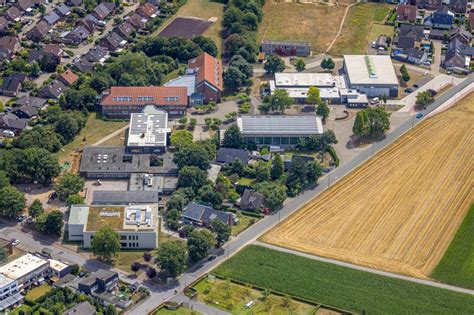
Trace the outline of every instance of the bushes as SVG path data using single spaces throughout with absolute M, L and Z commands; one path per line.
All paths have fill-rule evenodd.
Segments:
M 334 162 L 335 166 L 339 166 L 340 162 L 340 161 L 334 148 L 335 147 L 329 147 L 325 150 L 331 155 L 331 157 Z

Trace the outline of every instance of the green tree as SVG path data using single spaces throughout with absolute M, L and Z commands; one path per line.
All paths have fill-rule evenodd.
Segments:
M 285 183 L 288 188 L 289 194 L 291 196 L 295 196 L 300 192 L 306 187 L 308 183 L 307 176 L 307 170 L 305 161 L 301 157 L 297 156 L 293 156 L 290 168 Z
M 284 165 L 280 154 L 276 154 L 276 155 L 273 160 L 271 169 L 271 173 L 270 173 L 272 180 L 276 180 L 280 178 L 283 175 L 284 171 Z
M 320 144 L 322 150 L 326 150 L 333 144 L 337 144 L 338 142 L 338 141 L 335 134 L 333 130 L 328 130 L 324 132 L 323 133 L 320 140 L 321 144 L 321 146 Z
M 276 55 L 270 55 L 267 59 L 264 65 L 264 69 L 267 73 L 272 74 L 279 72 L 283 72 L 284 68 L 285 70 L 285 65 L 283 59 Z
M 231 227 L 220 220 L 216 219 L 214 219 L 211 223 L 211 229 L 216 235 L 216 241 L 219 246 L 221 246 L 229 240 L 231 233 Z
M 7 186 L 10 186 L 10 180 L 6 172 L 2 170 L 0 170 L 0 189 L 1 189 Z
M 222 196 L 216 191 L 212 185 L 205 185 L 199 189 L 198 194 L 200 201 L 202 202 L 211 204 L 214 207 L 218 208 L 222 205 L 223 200 Z
M 243 144 L 243 138 L 241 132 L 239 128 L 236 124 L 233 124 L 225 131 L 224 136 L 223 143 L 223 147 L 230 148 L 241 148 Z
M 83 178 L 76 174 L 70 173 L 66 173 L 60 177 L 54 187 L 55 192 L 56 192 L 61 200 L 65 200 L 71 195 L 78 194 L 83 188 L 85 183 Z
M 60 236 L 61 234 L 64 223 L 63 213 L 58 210 L 53 210 L 47 214 L 43 213 L 43 214 L 37 217 L 36 223 L 40 231 L 41 231 L 47 234 L 55 235 Z
M 91 242 L 91 250 L 93 254 L 103 260 L 108 261 L 113 257 L 115 257 L 117 253 L 120 249 L 120 236 L 112 227 L 108 226 L 102 226 L 99 230 L 94 236 Z
M 278 110 L 282 112 L 282 114 L 284 113 L 285 109 L 289 108 L 294 102 L 292 98 L 291 98 L 286 90 L 282 89 L 275 89 L 273 93 L 270 98 L 270 102 L 269 102 L 271 110 Z
M 257 182 L 262 182 L 266 181 L 270 179 L 270 167 L 263 161 L 259 161 L 256 165 L 256 178 Z
M 320 92 L 320 91 L 317 87 L 313 86 L 311 86 L 308 91 L 307 96 L 306 102 L 309 104 L 316 105 L 321 103 Z
M 209 168 L 211 160 L 215 157 L 212 151 L 211 153 L 203 142 L 196 142 L 191 144 L 181 147 L 175 154 L 173 158 L 173 162 L 181 169 L 186 166 L 194 166 L 198 167 L 203 170 L 207 170 Z
M 196 191 L 206 183 L 207 179 L 207 172 L 195 166 L 185 166 L 179 171 L 178 180 L 178 187 L 189 187 Z
M 36 126 L 29 130 L 24 130 L 18 137 L 13 140 L 13 146 L 17 148 L 24 149 L 33 147 L 42 148 L 47 150 L 52 153 L 58 152 L 61 148 L 62 144 L 61 143 L 60 137 L 55 131 L 53 126 Z
M 229 89 L 233 90 L 238 88 L 244 86 L 247 81 L 245 74 L 240 71 L 240 69 L 234 66 L 231 66 L 224 72 L 223 77 L 224 86 Z
M 188 145 L 192 143 L 193 139 L 193 137 L 192 133 L 186 130 L 179 130 L 177 131 L 172 133 L 170 137 L 171 143 L 174 146 L 178 149 L 186 145 Z
M 193 230 L 188 234 L 187 243 L 188 250 L 189 254 L 189 257 L 192 262 L 196 262 L 208 256 L 210 250 L 215 244 L 214 237 L 210 231 L 206 230 Z
M 175 278 L 185 270 L 188 257 L 188 254 L 186 248 L 182 242 L 178 241 L 174 241 L 170 242 L 165 242 L 160 244 L 157 251 L 156 263 L 160 268 L 161 271 L 167 274 L 171 277 Z
M 109 304 L 105 309 L 105 313 L 103 314 L 108 315 L 116 315 L 118 314 L 116 309 L 114 305 L 113 304 Z
M 2 263 L 2 264 L 7 262 L 8 261 L 8 257 L 9 255 L 6 249 L 4 248 L 6 247 L 0 247 L 0 263 Z
M 0 191 L 0 210 L 4 216 L 8 216 L 11 219 L 15 218 L 26 206 L 26 201 L 25 196 L 14 187 L 12 186 L 4 186 Z
M 369 108 L 367 109 L 368 113 L 368 117 L 370 122 L 371 134 L 374 135 L 379 135 L 384 133 L 389 130 L 390 126 L 390 113 L 386 112 L 384 108 L 382 107 L 377 107 L 373 108 Z
M 321 63 L 321 68 L 328 70 L 334 69 L 335 65 L 335 64 L 332 58 L 328 57 L 328 58 L 323 59 Z
M 46 8 L 44 4 L 40 4 L 38 7 L 38 10 L 42 16 L 43 15 L 46 13 Z
M 432 95 L 429 91 L 425 91 L 417 94 L 416 98 L 415 107 L 418 110 L 425 109 L 427 105 L 428 105 L 433 102 L 434 99 Z
M 316 183 L 319 178 L 322 174 L 322 169 L 320 165 L 315 161 L 310 161 L 306 163 L 306 175 L 308 183 L 308 184 L 312 184 Z
M 352 131 L 355 135 L 359 136 L 364 137 L 368 136 L 370 133 L 370 124 L 367 111 L 363 110 L 357 112 Z
M 203 36 L 198 36 L 192 39 L 192 41 L 198 45 L 203 51 L 214 57 L 216 57 L 218 53 L 218 49 L 217 46 L 211 38 Z
M 39 77 L 40 73 L 41 73 L 41 69 L 37 62 L 33 62 L 30 66 L 29 70 L 30 76 L 31 78 L 35 78 Z
M 35 199 L 30 206 L 28 210 L 28 213 L 31 217 L 35 218 L 44 213 L 43 205 L 39 199 Z
M 286 186 L 276 182 L 263 182 L 256 185 L 256 190 L 264 195 L 265 199 L 265 204 L 269 209 L 273 211 L 279 209 L 283 204 L 283 203 L 287 197 L 287 190 Z
M 329 106 L 324 102 L 320 102 L 317 107 L 316 112 L 317 115 L 322 117 L 322 122 L 323 120 L 324 124 L 329 116 L 330 112 Z
M 402 79 L 405 83 L 406 82 L 410 81 L 411 78 L 405 65 L 403 64 L 400 68 L 400 72 L 402 75 Z
M 84 204 L 84 198 L 78 194 L 71 194 L 73 195 L 69 195 L 66 200 L 66 205 L 69 206 L 79 204 Z
M 306 65 L 303 59 L 302 58 L 298 58 L 295 63 L 295 69 L 299 72 L 301 72 L 305 70 L 305 67 Z

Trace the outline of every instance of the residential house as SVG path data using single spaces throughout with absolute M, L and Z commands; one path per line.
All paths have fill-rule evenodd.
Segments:
M 0 61 L 9 60 L 12 58 L 15 53 L 19 50 L 21 46 L 18 37 L 14 36 L 2 36 L 4 37 L 0 37 Z
M 80 77 L 74 73 L 70 70 L 68 70 L 62 74 L 61 75 L 58 79 L 60 81 L 66 86 L 70 86 L 74 84 L 77 80 Z
M 375 46 L 374 48 L 381 50 L 388 50 L 388 40 L 387 36 L 381 35 L 380 35 L 375 42 Z
M 44 17 L 44 19 L 50 26 L 51 26 L 55 25 L 61 18 L 54 10 Z
M 17 96 L 20 91 L 22 90 L 23 84 L 27 79 L 27 75 L 25 74 L 17 73 L 13 73 L 3 78 L 2 86 L 1 87 L 1 91 L 2 95 L 7 96 L 13 97 Z
M 0 16 L 0 35 L 6 34 L 4 33 L 7 31 L 9 24 L 8 26 L 8 22 L 4 16 Z
M 63 315 L 95 315 L 97 314 L 96 309 L 92 306 L 91 306 L 89 302 L 85 301 L 80 303 L 69 309 L 64 312 Z
M 459 73 L 469 73 L 472 58 L 474 58 L 474 47 L 464 44 L 461 40 L 457 38 L 453 38 L 449 43 L 444 62 L 443 67 L 449 70 Z
M 115 9 L 115 4 L 110 2 L 102 2 L 93 10 L 92 14 L 100 21 L 104 21 Z
M 101 46 L 96 46 L 92 48 L 91 48 L 85 56 L 84 54 L 84 58 L 88 61 L 93 63 L 98 62 L 103 63 L 110 57 L 109 53 L 106 48 L 105 48 Z
M 188 105 L 187 89 L 184 87 L 175 87 L 153 86 L 144 87 L 140 86 L 130 86 L 126 87 L 114 86 L 109 90 L 104 92 L 100 101 L 100 105 L 102 109 L 102 114 L 107 118 L 128 119 L 131 113 L 137 113 L 141 112 L 145 105 L 152 105 L 160 109 L 167 111 L 170 116 L 179 116 L 184 114 Z
M 20 21 L 21 15 L 22 17 L 22 13 L 16 6 L 12 6 L 6 11 L 5 12 L 3 16 L 4 16 L 7 20 L 11 22 L 15 22 Z
M 41 20 L 29 31 L 26 33 L 26 37 L 31 40 L 35 42 L 40 42 L 44 40 L 51 28 L 47 22 L 43 20 Z
M 43 46 L 42 51 L 46 53 L 50 53 L 50 54 L 55 56 L 60 59 L 63 53 L 63 49 L 57 44 L 47 44 Z
M 137 31 L 145 28 L 146 26 L 147 19 L 145 19 L 141 16 L 139 14 L 135 13 L 128 19 L 127 20 Z
M 474 31 L 474 11 L 471 11 L 469 14 L 469 25 L 471 32 Z
M 440 8 L 442 4 L 442 0 L 416 0 L 415 2 L 418 9 L 422 9 L 430 11 L 432 11 L 436 10 Z
M 116 33 L 114 32 L 113 32 L 108 35 L 102 38 L 99 43 L 98 45 L 104 47 L 110 51 L 115 51 L 122 47 L 124 47 L 127 41 L 125 40 Z
M 83 26 L 79 25 L 71 31 L 65 34 L 62 39 L 66 43 L 75 45 L 79 45 L 91 35 L 89 31 L 85 28 Z
M 118 34 L 121 38 L 126 39 L 130 37 L 135 31 L 134 27 L 129 23 L 127 22 L 125 22 L 114 28 L 114 32 Z
M 22 256 L 0 267 L 0 274 L 13 280 L 17 282 L 18 287 L 18 291 L 24 290 L 36 283 L 41 283 L 45 281 L 45 278 L 49 276 L 50 272 L 50 266 L 48 260 L 43 259 L 30 253 L 27 253 Z
M 224 164 L 230 164 L 234 163 L 236 159 L 240 160 L 244 165 L 247 165 L 249 161 L 250 157 L 250 152 L 247 150 L 243 149 L 229 148 L 225 148 L 221 147 L 217 152 L 216 162 Z
M 211 101 L 216 102 L 220 101 L 223 88 L 222 69 L 222 61 L 204 52 L 199 56 L 188 61 L 187 74 L 194 74 L 196 77 L 195 92 L 202 94 L 204 102 L 207 103 Z
M 153 18 L 156 17 L 157 7 L 150 3 L 145 3 L 141 5 L 140 5 L 135 12 L 139 15 L 148 20 Z
M 89 276 L 81 280 L 78 285 L 79 291 L 90 295 L 96 291 L 105 291 L 115 287 L 118 283 L 119 279 L 118 273 L 104 269 L 100 269 Z
M 69 7 L 63 3 L 61 3 L 55 8 L 55 12 L 62 18 L 66 17 L 66 16 L 70 15 L 71 11 Z
M 31 50 L 28 55 L 28 63 L 32 64 L 30 63 L 37 62 L 39 65 L 43 60 L 45 57 L 48 63 L 49 62 L 53 63 L 57 66 L 60 62 L 60 57 L 52 53 L 46 52 L 42 50 L 41 51 L 37 50 Z
M 60 261 L 53 259 L 48 259 L 50 265 L 51 277 L 53 277 L 59 279 L 64 277 L 70 273 L 72 269 L 72 267 Z
M 241 210 L 252 211 L 257 211 L 262 210 L 262 208 L 264 204 L 264 198 L 263 194 L 262 194 L 250 189 L 245 189 L 240 201 L 239 205 Z
M 92 72 L 94 71 L 94 64 L 86 59 L 85 58 L 81 58 L 79 59 L 73 63 L 73 67 L 74 67 L 79 71 L 83 73 Z
M 452 39 L 456 38 L 466 45 L 470 46 L 472 39 L 472 34 L 464 29 L 465 28 L 456 28 L 452 30 L 448 33 L 449 40 L 454 40 Z
M 444 6 L 426 18 L 424 22 L 424 25 L 430 27 L 441 29 L 451 29 L 454 23 L 454 13 L 450 11 L 447 7 L 448 6 Z
M 87 16 L 77 22 L 76 26 L 82 26 L 87 29 L 90 33 L 93 33 L 95 29 L 99 22 L 93 15 L 89 14 Z
M 55 99 L 55 100 L 59 99 L 59 98 L 66 88 L 66 87 L 63 83 L 58 80 L 56 80 L 43 87 L 38 93 L 38 97 L 48 99 Z
M 454 13 L 463 15 L 465 14 L 467 10 L 467 6 L 468 2 L 467 0 L 450 0 L 449 7 Z
M 33 5 L 32 1 L 30 0 L 18 0 L 15 4 L 15 5 L 19 10 L 23 12 L 27 12 L 27 11 L 32 9 Z
M 205 227 L 210 227 L 213 220 L 219 220 L 225 224 L 231 226 L 235 225 L 238 221 L 234 213 L 226 212 L 217 210 L 209 206 L 204 205 L 195 203 L 189 203 L 184 210 L 182 214 L 182 219 L 184 224 L 200 226 Z
M 445 37 L 448 36 L 449 32 L 448 30 L 436 29 L 431 29 L 429 33 L 429 39 L 434 40 L 445 40 Z
M 38 109 L 38 110 L 43 108 L 46 103 L 46 100 L 41 98 L 35 97 L 29 95 L 25 95 L 14 101 L 13 106 L 15 107 L 19 107 L 23 106 L 28 105 L 32 106 Z
M 417 7 L 413 5 L 404 4 L 400 4 L 397 8 L 397 21 L 400 22 L 416 23 L 417 13 Z
M 406 51 L 409 49 L 415 48 L 415 44 L 416 42 L 414 37 L 410 36 L 400 36 L 395 38 L 394 45 L 397 49 L 404 51 Z
M 425 36 L 424 31 L 424 27 L 421 25 L 415 25 L 403 24 L 399 26 L 401 27 L 400 28 L 398 36 L 410 36 L 414 38 L 418 42 L 422 41 Z
M 73 6 L 78 7 L 82 5 L 83 1 L 84 0 L 66 0 L 66 5 L 71 6 Z
M 420 49 L 412 48 L 411 48 L 407 50 L 407 60 L 412 63 L 417 64 L 419 65 L 424 63 L 428 60 L 428 56 L 427 52 Z
M 17 134 L 19 133 L 27 127 L 29 122 L 29 119 L 21 118 L 12 113 L 8 113 L 4 114 L 0 114 L 0 128 L 2 129 L 6 129 L 14 131 L 16 135 Z

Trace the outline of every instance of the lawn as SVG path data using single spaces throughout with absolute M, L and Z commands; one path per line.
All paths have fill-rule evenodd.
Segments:
M 372 30 L 372 26 L 374 22 L 383 22 L 385 18 L 391 10 L 391 6 L 386 4 L 372 3 L 360 3 L 350 8 L 340 35 L 331 49 L 330 53 L 337 55 L 352 54 L 365 54 L 367 51 L 369 39 L 369 34 Z
M 474 289 L 474 205 L 472 205 L 446 252 L 440 262 L 431 275 L 432 278 L 440 281 L 458 286 Z
M 215 18 L 214 24 L 210 26 L 203 35 L 211 38 L 216 44 L 218 48 L 219 52 L 221 52 L 222 43 L 222 39 L 220 33 L 222 29 L 221 22 L 222 17 L 224 12 L 224 4 L 208 0 L 188 0 L 187 3 L 180 8 L 175 16 L 191 16 L 200 18 L 204 19 L 208 19 Z
M 111 133 L 127 125 L 129 122 L 122 121 L 118 122 L 114 121 L 108 121 L 100 119 L 95 112 L 89 115 L 86 125 L 82 130 L 78 136 L 70 143 L 64 146 L 58 154 L 58 158 L 60 162 L 65 162 L 63 161 L 69 160 L 71 153 L 76 149 L 81 149 L 85 146 L 90 145 L 105 137 Z
M 49 285 L 45 283 L 40 286 L 32 289 L 28 291 L 25 297 L 25 299 L 29 301 L 34 302 L 41 297 L 47 293 L 52 290 L 52 287 Z
M 293 3 L 271 0 L 266 0 L 263 9 L 264 13 L 264 17 L 260 26 L 257 39 L 259 43 L 262 39 L 269 40 L 282 40 L 307 41 L 312 44 L 311 51 L 320 52 L 324 52 L 328 47 L 330 43 L 337 33 L 346 7 L 345 5 L 337 6 L 332 6 L 315 4 Z
M 114 267 L 127 272 L 132 273 L 134 273 L 133 272 L 130 267 L 133 262 L 138 262 L 142 264 L 145 264 L 143 257 L 144 250 L 140 250 L 134 251 L 135 250 L 131 250 L 129 251 L 122 251 L 118 252 L 117 257 L 113 258 L 112 264 Z
M 368 44 L 371 44 L 373 40 L 374 41 L 381 35 L 390 36 L 393 40 L 394 31 L 394 27 L 392 26 L 377 23 L 373 23 L 372 26 L 369 36 Z
M 300 297 L 317 302 L 352 311 L 360 312 L 364 309 L 369 314 L 474 314 L 474 296 L 463 294 L 405 281 L 372 274 L 310 259 L 257 246 L 248 246 L 214 270 L 216 274 L 278 291 L 287 294 Z
M 169 310 L 163 307 L 154 313 L 154 315 L 201 315 L 202 313 L 192 310 L 191 310 L 187 308 L 181 307 L 176 310 Z
M 100 145 L 107 146 L 122 146 L 125 144 L 125 140 L 129 129 L 127 128 L 116 135 L 107 140 Z
M 237 216 L 240 221 L 239 224 L 232 226 L 231 236 L 236 236 L 245 230 L 257 221 L 259 219 L 244 215 L 238 213 Z
M 251 288 L 235 284 L 228 281 L 216 279 L 210 280 L 206 278 L 202 280 L 194 286 L 198 293 L 198 300 L 209 305 L 228 311 L 232 312 L 232 314 L 308 314 L 306 315 L 314 314 L 317 308 L 316 306 L 300 302 L 284 297 L 271 294 L 265 298 L 263 292 Z M 247 308 L 246 304 L 251 301 L 255 302 L 251 308 Z

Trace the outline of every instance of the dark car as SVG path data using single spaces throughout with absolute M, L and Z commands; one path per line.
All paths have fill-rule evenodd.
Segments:
M 216 255 L 212 255 L 208 257 L 208 261 L 212 261 L 212 260 L 216 259 L 217 256 Z
M 433 98 L 436 94 L 437 95 L 438 92 L 437 91 L 432 89 L 429 89 L 427 90 L 431 95 Z
M 413 87 L 415 88 L 419 88 L 419 85 L 418 84 L 414 84 Z
M 406 93 L 412 93 L 413 91 L 413 89 L 409 88 L 407 88 L 403 91 Z

